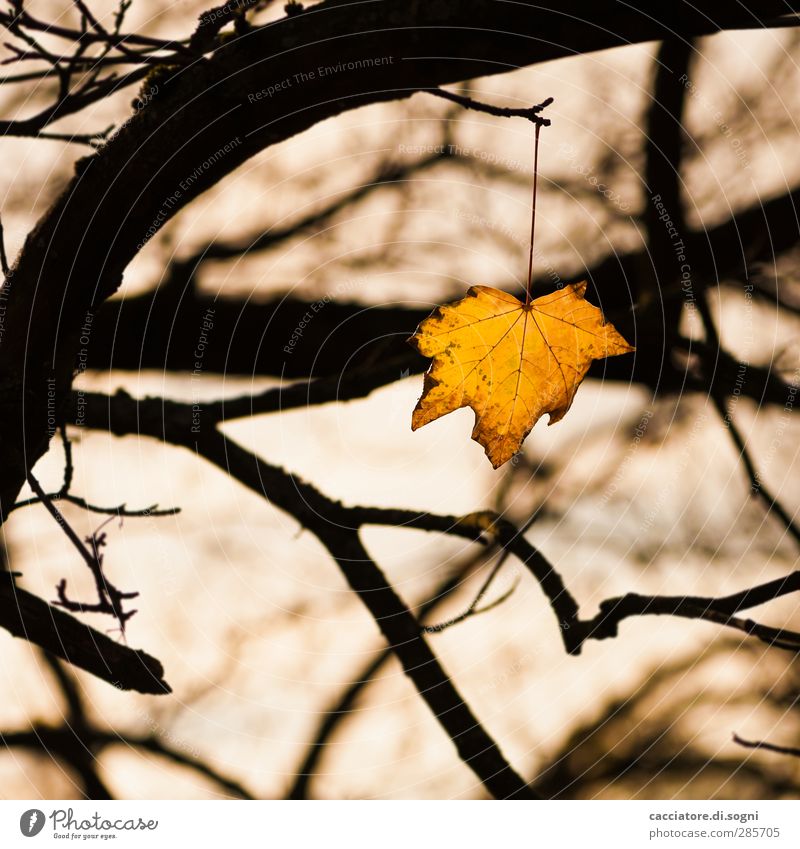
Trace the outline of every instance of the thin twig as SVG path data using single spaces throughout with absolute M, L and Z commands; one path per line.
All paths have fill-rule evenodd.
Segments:
M 483 599 L 511 553 L 508 548 L 504 548 L 494 566 L 467 609 L 457 616 L 453 618 L 434 625 L 424 625 L 423 630 L 427 633 L 439 633 L 473 616 L 493 610 L 509 598 L 517 588 L 519 581 L 518 577 L 509 589 L 492 602 L 482 607 L 478 606 Z M 541 513 L 538 509 L 531 516 L 520 530 L 520 535 L 525 534 L 530 528 Z
M 129 510 L 124 503 L 117 506 L 105 507 L 93 504 L 81 497 L 70 494 L 64 494 L 57 492 L 48 494 L 48 498 L 52 501 L 65 501 L 93 513 L 124 518 L 140 518 L 172 516 L 181 512 L 181 507 L 158 509 L 158 503 L 136 510 Z M 9 513 L 20 508 L 45 503 L 38 497 L 33 497 L 17 502 L 8 509 Z
M 439 88 L 419 90 L 451 101 L 460 105 L 465 108 L 481 112 L 498 117 L 510 118 L 517 117 L 524 118 L 539 126 L 551 126 L 551 120 L 540 116 L 540 112 L 555 101 L 553 97 L 548 97 L 539 104 L 525 108 L 513 108 L 499 107 L 481 102 L 468 97 Z
M 800 758 L 800 748 L 782 746 L 763 741 L 750 741 L 742 738 L 735 732 L 732 736 L 734 742 L 746 748 L 755 749 L 761 749 L 772 752 Z
M 0 270 L 6 280 L 10 275 L 10 268 L 7 255 L 5 243 L 5 234 L 1 216 L 0 216 Z
M 138 591 L 124 592 L 120 590 L 106 577 L 103 567 L 104 555 L 99 552 L 106 545 L 107 535 L 101 530 L 113 516 L 101 525 L 87 540 L 92 550 L 86 547 L 72 528 L 67 522 L 33 474 L 29 471 L 28 478 L 29 484 L 41 502 L 51 514 L 74 546 L 82 556 L 94 579 L 98 600 L 91 603 L 79 602 L 69 599 L 66 594 L 67 581 L 63 578 L 57 585 L 58 600 L 54 604 L 72 612 L 92 612 L 112 615 L 119 623 L 121 635 L 125 637 L 126 623 L 137 611 L 124 609 L 123 602 L 138 597 Z
M 709 394 L 714 405 L 736 448 L 749 480 L 751 494 L 761 499 L 769 512 L 776 516 L 795 541 L 800 544 L 800 529 L 793 518 L 768 488 L 765 487 L 743 437 L 726 406 L 723 394 L 714 386 L 712 377 L 709 388 Z M 705 289 L 696 300 L 698 308 L 706 334 L 707 349 L 721 350 L 721 343 L 707 299 Z

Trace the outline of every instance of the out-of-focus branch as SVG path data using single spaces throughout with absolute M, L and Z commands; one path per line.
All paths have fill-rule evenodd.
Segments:
M 75 770 L 82 754 L 88 753 L 94 758 L 111 747 L 118 746 L 150 753 L 164 758 L 177 765 L 188 768 L 219 786 L 227 796 L 242 799 L 254 799 L 252 793 L 239 782 L 215 769 L 209 764 L 177 748 L 164 743 L 158 736 L 117 733 L 93 728 L 88 730 L 87 737 L 78 738 L 71 727 L 54 727 L 38 725 L 27 731 L 12 731 L 0 732 L 0 744 L 8 748 L 21 748 L 35 752 L 40 752 L 51 758 L 55 756 Z M 87 798 L 96 799 L 112 798 L 106 787 L 87 788 Z
M 770 743 L 766 741 L 752 741 L 741 738 L 738 734 L 733 734 L 733 739 L 735 743 L 746 748 L 753 749 L 759 749 L 779 754 L 788 755 L 793 757 L 800 758 L 800 748 L 794 747 L 782 746 Z
M 408 355 L 404 341 L 429 311 L 402 306 L 368 307 L 331 300 L 323 303 L 286 298 L 262 301 L 207 297 L 195 291 L 182 277 L 180 285 L 103 305 L 86 353 L 88 368 L 194 370 L 198 329 L 206 315 L 213 315 L 213 329 L 201 363 L 205 373 L 282 375 L 288 377 L 340 375 L 343 369 L 363 366 L 373 359 L 409 358 L 398 373 L 424 371 L 426 360 Z M 702 348 L 702 343 L 676 338 L 673 344 L 702 355 L 702 363 L 715 363 L 698 379 L 675 366 L 638 318 L 631 313 L 620 280 L 635 281 L 647 257 L 640 252 L 607 259 L 588 271 L 595 297 L 614 324 L 640 336 L 637 357 L 597 363 L 589 374 L 606 380 L 641 383 L 659 392 L 681 391 L 686 388 L 707 392 L 710 382 L 726 397 L 738 385 L 741 364 L 726 351 Z M 714 280 L 737 274 L 748 262 L 764 259 L 796 243 L 798 236 L 794 208 L 800 198 L 790 194 L 736 214 L 730 221 L 704 232 L 690 232 L 685 239 L 696 277 Z M 743 394 L 761 403 L 785 405 L 791 387 L 769 368 L 749 365 Z M 311 313 L 301 343 L 285 351 L 293 331 Z M 662 292 L 666 300 L 684 303 L 680 285 Z M 766 227 L 771 232 L 770 244 L 760 238 Z M 294 231 L 294 224 L 282 231 L 271 230 L 273 236 Z M 546 287 L 549 281 L 542 279 L 536 285 Z
M 294 780 L 287 794 L 288 799 L 309 799 L 309 784 L 316 774 L 329 742 L 342 721 L 350 716 L 356 701 L 393 655 L 391 648 L 377 651 L 375 657 L 353 676 L 351 683 L 325 712 L 307 748 L 306 753 L 296 772 Z M 435 614 L 438 608 L 450 599 L 472 574 L 495 553 L 497 547 L 493 546 L 470 558 L 457 572 L 440 583 L 426 602 L 419 607 L 415 617 L 422 623 Z
M 42 651 L 42 658 L 55 680 L 66 707 L 63 719 L 65 730 L 72 731 L 73 743 L 71 748 L 64 747 L 61 752 L 67 762 L 78 775 L 82 783 L 85 797 L 89 799 L 112 799 L 112 794 L 101 777 L 95 752 L 87 740 L 90 726 L 84 701 L 72 672 L 65 666 L 61 660 L 48 652 Z M 0 734 L 0 741 L 4 741 L 6 735 Z
M 763 482 L 743 436 L 734 421 L 724 398 L 719 393 L 713 393 L 712 400 L 721 420 L 728 431 L 744 468 L 750 485 L 751 494 L 760 498 L 769 513 L 773 514 L 781 523 L 795 542 L 800 543 L 800 530 L 793 517 L 772 492 Z
M 158 92 L 97 154 L 78 163 L 76 174 L 27 240 L 13 270 L 14 286 L 6 281 L 7 318 L 0 358 L 0 516 L 14 503 L 30 469 L 46 450 L 50 436 L 47 427 L 48 392 L 54 390 L 57 413 L 68 403 L 83 320 L 119 288 L 123 272 L 148 239 L 185 206 L 256 153 L 351 108 L 410 96 L 414 92 L 561 56 L 665 37 L 702 35 L 785 13 L 786 4 L 772 0 L 721 9 L 709 0 L 645 10 L 608 0 L 565 10 L 563 3 L 491 4 L 474 0 L 453 4 L 409 4 L 401 0 L 385 0 L 378 4 L 353 4 L 327 0 L 309 10 L 248 31 L 246 36 L 221 41 L 210 57 L 182 64 L 180 73 L 168 72 Z M 273 97 L 267 87 L 328 61 L 347 68 L 347 73 L 328 74 Z M 447 59 L 437 59 L 443 39 L 449 43 Z M 565 14 L 570 15 L 570 38 L 563 39 Z M 374 57 L 363 74 L 365 57 Z
M 381 164 L 375 172 L 360 183 L 351 187 L 339 197 L 307 215 L 303 215 L 287 225 L 252 232 L 233 241 L 215 240 L 192 253 L 189 257 L 174 261 L 166 273 L 166 285 L 188 284 L 200 264 L 207 261 L 221 261 L 238 258 L 268 250 L 299 236 L 320 230 L 339 213 L 363 200 L 381 188 L 401 185 L 437 165 L 454 158 L 448 144 L 442 143 L 439 150 L 413 161 L 403 163 L 389 162 Z
M 45 651 L 42 655 L 43 661 L 54 677 L 65 706 L 62 725 L 58 727 L 36 724 L 27 730 L 0 732 L 0 743 L 8 748 L 21 748 L 53 758 L 59 759 L 77 773 L 83 785 L 84 796 L 89 799 L 111 799 L 112 795 L 100 776 L 98 759 L 104 750 L 115 745 L 157 754 L 179 765 L 187 767 L 209 779 L 233 797 L 248 799 L 254 798 L 240 783 L 222 774 L 203 761 L 195 751 L 185 751 L 179 747 L 167 744 L 156 734 L 125 734 L 101 729 L 91 720 L 73 672 L 56 657 Z
M 138 432 L 188 447 L 273 505 L 286 511 L 319 539 L 336 562 L 349 585 L 366 607 L 419 693 L 450 738 L 464 763 L 471 768 L 489 793 L 498 798 L 534 798 L 527 785 L 505 759 L 496 743 L 476 718 L 438 661 L 424 637 L 414 616 L 389 584 L 362 544 L 357 532 L 370 512 L 359 514 L 329 499 L 310 485 L 265 462 L 223 435 L 213 424 L 201 422 L 186 430 L 182 424 L 182 414 L 188 405 L 170 404 L 176 418 L 163 419 L 163 403 L 151 400 L 146 407 L 140 404 L 144 417 L 139 423 Z M 101 413 L 100 422 L 92 419 L 89 407 L 82 411 L 86 427 L 105 422 L 114 433 L 130 432 L 133 422 L 128 416 L 132 407 L 124 402 L 122 415 L 114 408 L 118 398 L 114 396 L 104 405 L 109 414 Z M 476 536 L 475 530 L 465 530 L 466 535 Z
M 304 526 L 316 533 L 321 523 L 352 530 L 372 524 L 412 528 L 449 534 L 476 540 L 488 535 L 513 554 L 527 567 L 540 585 L 558 619 L 566 650 L 577 655 L 586 639 L 603 639 L 616 636 L 619 622 L 632 616 L 663 615 L 705 620 L 751 634 L 771 645 L 800 651 L 800 635 L 788 630 L 772 628 L 734 615 L 740 611 L 763 604 L 800 589 L 800 569 L 786 576 L 725 597 L 645 596 L 633 593 L 601 602 L 599 614 L 592 619 L 580 620 L 578 604 L 559 574 L 538 549 L 532 546 L 513 524 L 490 512 L 482 512 L 463 517 L 422 514 L 413 511 L 366 507 L 347 507 L 331 501 L 312 486 L 250 454 L 258 472 L 248 480 L 234 474 L 244 484 L 265 493 L 274 504 L 288 511 Z M 155 398 L 136 400 L 124 393 L 113 396 L 93 395 L 91 404 L 72 410 L 72 417 L 80 415 L 83 425 L 119 435 L 146 435 L 192 449 L 204 455 L 201 436 L 205 427 L 210 427 L 215 440 L 222 438 L 214 433 L 219 420 L 213 418 L 206 424 L 193 417 L 192 405 Z
M 43 21 L 31 14 L 23 0 L 9 0 L 10 10 L 0 12 L 0 24 L 14 40 L 4 45 L 11 55 L 0 64 L 25 63 L 32 62 L 44 67 L 32 72 L 0 77 L 0 86 L 53 78 L 59 82 L 52 102 L 36 114 L 28 118 L 0 121 L 0 134 L 7 136 L 25 136 L 80 143 L 94 146 L 105 141 L 112 128 L 89 134 L 73 134 L 44 132 L 48 125 L 66 116 L 80 111 L 144 77 L 149 69 L 162 65 L 178 65 L 196 59 L 198 55 L 179 42 L 171 42 L 134 34 L 124 34 L 120 31 L 131 0 L 121 0 L 112 30 L 105 29 L 83 0 L 76 0 L 74 6 L 80 22 L 78 29 Z M 37 38 L 38 32 L 68 42 L 70 52 L 54 52 L 44 47 Z M 134 66 L 133 70 L 120 75 L 114 71 L 102 77 L 102 72 L 113 66 Z

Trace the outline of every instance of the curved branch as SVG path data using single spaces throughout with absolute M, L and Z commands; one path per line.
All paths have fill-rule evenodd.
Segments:
M 0 626 L 15 636 L 37 645 L 69 663 L 85 670 L 120 689 L 159 695 L 172 692 L 164 677 L 163 667 L 157 659 L 140 650 L 135 650 L 114 641 L 104 634 L 86 625 L 36 596 L 16 586 L 10 573 L 0 573 Z
M 786 13 L 787 3 L 770 0 L 722 9 L 711 0 L 639 10 L 608 0 L 595 3 L 491 3 L 475 0 L 454 4 L 421 4 L 395 0 L 366 4 L 329 0 L 303 12 L 253 30 L 220 46 L 210 57 L 157 76 L 158 92 L 99 152 L 78 163 L 76 177 L 31 233 L 2 292 L 7 303 L 6 328 L 0 352 L 0 520 L 14 502 L 29 470 L 48 447 L 48 386 L 60 411 L 67 403 L 84 318 L 118 288 L 124 270 L 150 236 L 181 209 L 254 154 L 319 122 L 361 105 L 407 97 L 413 92 L 565 55 L 670 36 L 706 34 Z M 323 69 L 311 82 L 301 80 L 308 69 Z M 437 58 L 443 39 L 448 43 L 448 58 Z M 564 23 L 569 20 L 569 39 L 564 38 Z

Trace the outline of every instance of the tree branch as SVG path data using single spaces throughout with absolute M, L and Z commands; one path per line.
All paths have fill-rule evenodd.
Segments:
M 738 734 L 733 734 L 733 739 L 735 743 L 746 748 L 753 749 L 760 749 L 776 753 L 790 756 L 800 758 L 800 748 L 781 746 L 764 741 L 751 741 L 743 739 Z
M 726 597 L 644 596 L 632 593 L 602 602 L 597 616 L 581 620 L 577 602 L 554 567 L 513 524 L 490 511 L 459 517 L 383 508 L 347 507 L 330 499 L 309 484 L 269 464 L 232 442 L 216 429 L 218 421 L 192 423 L 192 405 L 152 398 L 139 401 L 119 394 L 94 403 L 82 411 L 83 424 L 119 435 L 132 434 L 162 439 L 194 451 L 298 521 L 325 545 L 355 592 L 365 604 L 410 677 L 459 750 L 462 758 L 474 769 L 490 792 L 506 796 L 529 792 L 473 716 L 433 656 L 414 617 L 386 581 L 361 544 L 357 533 L 363 526 L 372 524 L 421 529 L 459 536 L 476 541 L 492 538 L 521 561 L 540 585 L 556 617 L 566 652 L 579 655 L 585 641 L 616 637 L 620 621 L 633 616 L 668 615 L 708 621 L 752 635 L 770 645 L 800 652 L 800 633 L 765 626 L 734 614 L 800 589 L 800 571 Z
M 568 39 L 563 39 L 563 23 L 573 4 L 502 4 L 471 0 L 457 4 L 413 4 L 392 0 L 367 5 L 328 0 L 307 11 L 249 31 L 247 36 L 222 43 L 209 58 L 164 75 L 157 95 L 141 109 L 93 156 L 78 163 L 78 173 L 29 237 L 3 290 L 7 303 L 6 330 L 0 351 L 0 518 L 5 518 L 31 468 L 47 448 L 48 386 L 55 391 L 56 407 L 62 411 L 68 401 L 83 319 L 118 288 L 124 270 L 150 236 L 191 201 L 255 153 L 353 107 L 406 97 L 418 90 L 574 53 L 676 35 L 700 35 L 786 13 L 786 3 L 769 0 L 722 10 L 710 0 L 639 10 L 608 0 L 590 6 L 576 2 Z M 345 72 L 325 74 L 311 84 L 292 84 L 295 75 L 329 63 Z M 285 96 L 266 96 L 276 80 L 290 80 Z M 439 57 L 442 38 L 448 40 L 448 58 Z
M 164 679 L 162 664 L 155 658 L 142 651 L 133 649 L 112 640 L 104 634 L 80 622 L 73 617 L 17 586 L 9 573 L 0 573 L 0 626 L 12 634 L 38 646 L 69 663 L 86 671 L 122 690 L 133 690 L 143 693 L 158 695 L 170 693 L 171 689 Z

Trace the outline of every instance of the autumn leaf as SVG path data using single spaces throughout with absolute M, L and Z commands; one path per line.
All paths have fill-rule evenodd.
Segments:
M 462 300 L 438 308 L 421 323 L 409 341 L 423 356 L 434 358 L 424 378 L 423 392 L 412 416 L 412 431 L 459 408 L 469 405 L 476 414 L 472 438 L 481 444 L 495 469 L 519 452 L 523 441 L 539 418 L 548 412 L 550 425 L 564 417 L 593 360 L 634 351 L 610 323 L 604 323 L 602 311 L 585 300 L 586 281 L 539 298 L 527 305 L 512 295 L 490 287 L 473 286 Z

